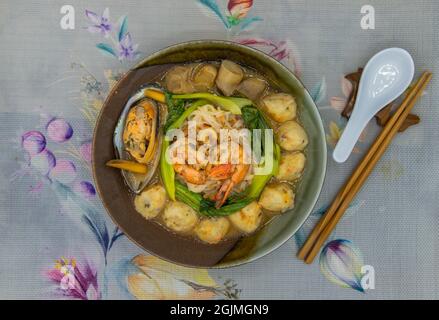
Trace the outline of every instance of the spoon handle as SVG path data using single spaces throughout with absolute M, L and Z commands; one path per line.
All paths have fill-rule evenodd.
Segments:
M 333 158 L 336 162 L 341 163 L 345 162 L 348 158 L 355 146 L 355 145 L 364 129 L 373 116 L 367 117 L 358 117 L 355 120 L 354 113 L 343 131 L 342 135 L 337 144 L 333 152 Z M 364 121 L 357 121 L 358 118 Z

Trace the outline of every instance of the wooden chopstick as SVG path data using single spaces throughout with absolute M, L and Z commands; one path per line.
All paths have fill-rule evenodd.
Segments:
M 298 257 L 302 259 L 307 263 L 311 263 L 315 257 L 319 250 L 342 216 L 344 212 L 369 175 L 376 163 L 384 152 L 401 125 L 420 96 L 425 87 L 430 80 L 432 75 L 428 72 L 424 72 L 414 87 L 408 93 L 401 105 L 388 122 L 367 153 L 362 160 L 360 164 L 338 194 L 328 210 L 313 230 L 305 243 L 299 252 Z

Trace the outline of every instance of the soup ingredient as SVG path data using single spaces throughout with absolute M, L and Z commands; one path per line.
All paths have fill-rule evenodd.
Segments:
M 135 197 L 134 204 L 135 204 L 135 208 L 141 215 L 147 219 L 155 218 L 163 209 L 165 205 L 166 201 L 166 191 L 162 186 L 158 185 L 154 185 Z
M 167 161 L 166 156 L 167 152 L 169 148 L 169 141 L 165 139 L 165 141 L 163 141 L 160 158 L 160 168 L 161 178 L 168 195 L 170 199 L 174 201 L 175 199 L 175 173 L 173 168 L 171 164 Z
M 189 93 L 194 92 L 194 89 L 190 81 L 189 77 L 192 70 L 192 67 L 188 65 L 178 65 L 169 70 L 166 74 L 164 79 L 165 85 L 168 91 L 176 94 Z
M 246 106 L 252 106 L 253 104 L 254 103 L 250 100 L 246 98 L 238 97 L 225 97 L 226 99 L 231 101 L 238 105 L 240 109 L 241 109 Z
M 217 67 L 211 64 L 204 63 L 200 63 L 193 68 L 191 76 L 191 80 L 194 88 L 197 92 L 203 92 L 211 90 L 214 86 L 216 77 L 218 72 Z
M 277 141 L 282 149 L 289 151 L 301 151 L 307 146 L 308 142 L 308 137 L 305 131 L 302 126 L 295 121 L 287 121 L 281 125 L 278 129 L 277 136 Z
M 176 172 L 183 177 L 186 182 L 198 185 L 203 185 L 206 181 L 206 176 L 203 171 L 197 171 L 196 169 L 189 165 L 183 164 L 174 164 L 173 167 L 175 171 Z
M 171 200 L 175 200 L 175 174 L 173 166 L 168 162 L 166 158 L 166 154 L 169 148 L 170 142 L 165 138 L 162 144 L 160 159 L 160 167 L 161 177 L 169 197 Z M 176 120 L 169 124 L 168 122 L 172 121 L 169 116 L 165 125 L 165 134 L 167 130 L 179 128 L 187 117 L 200 106 L 206 104 L 206 100 L 198 100 L 186 109 L 183 109 L 183 111 Z
M 242 145 L 238 148 L 239 153 L 232 150 L 232 145 L 228 143 L 225 146 L 229 152 L 230 161 L 222 164 L 217 164 L 223 154 L 219 153 L 212 154 L 209 149 L 208 158 L 200 157 L 196 149 L 198 145 L 203 148 L 210 143 L 215 146 L 220 136 L 220 130 L 227 129 L 239 129 L 243 127 L 243 122 L 242 118 L 218 107 L 208 104 L 206 104 L 193 111 L 186 120 L 196 122 L 196 126 L 200 129 L 204 136 L 199 135 L 196 142 L 190 143 L 183 137 L 174 141 L 170 147 L 174 152 L 183 147 L 188 151 L 180 155 L 179 163 L 173 165 L 173 170 L 179 174 L 178 178 L 183 182 L 187 183 L 189 190 L 199 193 L 203 193 L 204 197 L 215 201 L 217 209 L 224 204 L 232 191 L 242 192 L 249 183 L 252 177 L 251 170 L 248 175 L 250 165 L 244 164 L 244 160 L 250 160 L 245 157 Z M 189 122 L 183 122 L 179 128 L 183 130 L 183 133 L 187 134 Z M 235 157 L 231 156 L 233 154 L 237 156 L 238 164 L 231 164 Z M 192 156 L 194 156 L 195 164 L 190 161 Z M 174 157 L 179 155 L 173 152 Z
M 249 130 L 261 129 L 261 136 L 262 150 L 260 151 L 264 152 L 265 138 L 265 129 L 270 129 L 270 127 L 267 122 L 263 115 L 256 107 L 250 106 L 246 106 L 242 108 L 242 115 L 244 122 L 246 126 Z
M 199 239 L 210 244 L 216 244 L 224 238 L 228 231 L 230 226 L 230 222 L 225 217 L 220 217 L 218 218 L 206 218 L 201 221 L 195 228 L 195 232 Z
M 155 142 L 156 138 L 157 120 L 157 107 L 151 100 L 145 99 L 138 102 L 140 103 L 129 110 L 125 124 L 125 128 L 123 134 L 123 139 L 126 151 L 128 151 L 132 157 L 141 163 L 146 163 L 151 160 L 154 153 L 156 143 Z
M 216 83 L 217 87 L 221 90 L 223 94 L 227 96 L 231 96 L 241 82 L 244 76 L 244 72 L 242 68 L 237 64 L 229 60 L 223 60 L 220 66 L 217 78 L 216 79 Z
M 185 203 L 198 212 L 202 215 L 210 217 L 221 216 L 227 216 L 232 214 L 238 211 L 246 206 L 255 199 L 245 197 L 237 199 L 229 199 L 221 208 L 217 209 L 215 207 L 215 202 L 203 198 L 201 194 L 190 191 L 187 187 L 180 182 L 175 180 L 175 187 L 176 189 L 175 194 L 177 199 Z
M 166 226 L 172 230 L 179 232 L 186 232 L 191 230 L 197 224 L 198 220 L 198 216 L 195 210 L 190 207 L 184 203 L 177 201 L 170 201 L 165 207 L 163 214 L 163 220 Z
M 165 94 L 161 91 L 157 89 L 154 89 L 148 88 L 144 90 L 144 96 L 148 98 L 152 99 L 161 103 L 166 103 L 166 98 Z
M 305 165 L 306 159 L 305 155 L 301 152 L 294 152 L 290 153 L 285 153 L 281 155 L 278 174 L 276 176 L 277 180 L 293 181 L 299 178 L 303 171 Z
M 172 98 L 177 100 L 180 99 L 186 100 L 189 99 L 203 99 L 208 101 L 219 106 L 225 110 L 230 112 L 233 114 L 241 115 L 241 108 L 244 106 L 253 104 L 252 101 L 244 98 L 228 97 L 224 97 L 216 95 L 209 93 L 194 93 L 192 94 L 173 95 Z
M 109 161 L 106 163 L 107 166 L 121 169 L 135 173 L 146 174 L 148 171 L 148 167 L 144 164 L 143 164 L 136 162 L 126 160 L 118 159 L 114 159 Z
M 260 206 L 257 201 L 254 201 L 239 211 L 229 216 L 230 220 L 235 227 L 245 233 L 251 233 L 255 231 L 259 226 L 262 220 L 262 212 Z
M 163 134 L 160 129 L 161 113 L 162 105 L 155 101 L 150 99 L 145 96 L 145 91 L 152 90 L 159 93 L 160 87 L 155 84 L 146 84 L 129 98 L 125 105 L 114 130 L 113 143 L 115 150 L 118 159 L 136 162 L 147 165 L 146 173 L 144 169 L 131 171 L 125 170 L 120 170 L 127 185 L 134 193 L 139 194 L 148 184 L 153 177 L 159 164 L 161 143 Z
M 285 211 L 285 210 L 293 208 L 295 195 L 289 185 L 285 183 L 274 183 L 266 186 L 261 195 L 259 200 L 259 204 L 265 209 L 273 212 L 274 213 L 280 213 Z
M 203 202 L 203 197 L 198 193 L 193 192 L 188 189 L 187 186 L 178 181 L 175 181 L 175 195 L 178 200 L 190 206 L 190 207 L 198 212 L 200 212 L 200 207 L 202 200 Z
M 264 175 L 254 175 L 252 182 L 246 191 L 247 198 L 255 198 L 259 197 L 266 184 L 271 178 L 275 174 L 277 173 L 280 156 L 280 148 L 273 140 L 273 156 L 271 157 L 265 154 L 265 135 L 264 130 L 270 128 L 266 120 L 261 112 L 256 108 L 252 106 L 246 106 L 242 108 L 242 116 L 244 120 L 246 127 L 251 130 L 260 129 L 262 130 L 262 134 L 261 138 L 262 142 L 262 154 L 267 161 L 272 160 L 272 172 L 268 174 Z
M 262 79 L 255 77 L 250 77 L 241 82 L 241 83 L 238 88 L 237 91 L 248 98 L 253 101 L 257 101 L 265 90 L 267 86 L 267 83 Z
M 237 212 L 255 199 L 247 198 L 249 197 L 245 197 L 241 199 L 236 199 L 227 201 L 225 205 L 220 208 L 215 208 L 215 202 L 211 201 L 207 199 L 203 199 L 200 203 L 200 213 L 206 216 L 212 217 L 219 216 L 227 216 Z
M 168 116 L 164 128 L 165 134 L 169 130 L 179 128 L 187 118 L 190 115 L 199 107 L 208 104 L 208 101 L 201 99 L 196 101 L 189 106 L 185 106 L 183 100 L 174 100 L 170 97 L 168 97 Z
M 276 143 L 274 146 L 274 152 L 272 161 L 273 161 L 272 167 L 272 171 L 268 174 L 264 175 L 255 175 L 252 181 L 252 182 L 246 191 L 246 194 L 248 198 L 254 198 L 252 199 L 259 197 L 265 186 L 268 182 L 278 171 L 280 155 L 280 149 L 279 147 Z
M 215 164 L 218 159 L 213 159 L 210 163 L 203 160 L 191 165 L 185 164 L 174 164 L 172 169 L 179 174 L 179 178 L 186 183 L 191 191 L 204 194 L 205 198 L 213 199 L 216 203 L 217 209 L 224 204 L 234 188 L 237 191 L 242 191 L 249 182 L 252 176 L 247 174 L 251 165 L 244 164 L 245 159 L 244 154 L 243 147 L 240 145 L 237 159 L 239 163 L 237 164 L 228 163 L 220 164 Z M 219 135 L 219 130 L 226 129 L 238 129 L 242 127 L 243 123 L 242 119 L 228 112 L 208 104 L 203 106 L 191 114 L 189 120 L 195 120 L 198 126 L 203 128 L 205 133 L 208 129 L 213 134 L 215 140 Z M 175 141 L 177 148 L 183 146 L 178 144 L 187 142 L 181 142 Z M 188 154 L 185 154 L 183 161 L 187 161 Z M 200 140 L 201 143 L 209 143 L 208 141 Z M 186 149 L 188 145 L 183 145 Z M 234 160 L 232 156 L 229 160 Z M 182 127 L 186 126 L 183 122 Z M 216 157 L 220 157 L 219 153 Z
M 295 119 L 296 117 L 297 104 L 293 96 L 289 94 L 281 93 L 274 93 L 276 94 L 271 94 L 263 98 L 261 103 L 264 110 L 269 116 L 271 118 L 277 122 L 283 122 Z
M 168 94 L 166 94 L 167 116 L 166 121 L 164 125 L 164 132 L 166 133 L 169 129 L 169 128 L 185 111 L 185 102 L 182 100 L 176 100 L 172 99 L 172 95 Z
M 220 208 L 224 204 L 231 192 L 234 187 L 242 181 L 245 177 L 251 165 L 245 164 L 240 164 L 234 165 L 230 164 L 220 165 L 222 166 L 231 167 L 234 169 L 228 170 L 224 177 L 229 176 L 229 178 L 223 183 L 218 192 L 213 199 L 216 201 L 215 207 Z

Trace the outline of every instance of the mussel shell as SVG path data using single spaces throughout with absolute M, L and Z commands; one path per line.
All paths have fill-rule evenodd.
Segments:
M 134 173 L 123 170 L 121 171 L 126 183 L 130 190 L 137 194 L 141 192 L 148 184 L 154 176 L 159 163 L 161 145 L 163 136 L 161 128 L 162 126 L 162 109 L 161 104 L 144 96 L 144 89 L 149 88 L 162 90 L 158 85 L 147 85 L 141 87 L 127 102 L 120 116 L 115 128 L 113 140 L 116 156 L 117 158 L 126 160 L 135 161 L 135 160 L 126 149 L 123 138 L 123 134 L 125 129 L 125 125 L 127 117 L 131 109 L 139 104 L 142 100 L 148 100 L 156 109 L 155 116 L 156 125 L 155 129 L 156 138 L 155 142 L 156 146 L 153 157 L 146 165 L 148 166 L 148 172 L 145 174 Z

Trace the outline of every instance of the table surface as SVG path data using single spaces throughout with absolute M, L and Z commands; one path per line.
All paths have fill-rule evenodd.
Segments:
M 278 250 L 252 263 L 224 270 L 198 270 L 179 267 L 150 256 L 128 240 L 110 221 L 95 192 L 90 167 L 90 143 L 96 116 L 110 88 L 121 75 L 143 57 L 168 45 L 187 40 L 213 38 L 243 42 L 269 53 L 294 71 L 310 90 L 320 110 L 327 135 L 329 155 L 346 121 L 339 113 L 353 88 L 343 76 L 362 66 L 376 51 L 395 46 L 407 49 L 414 58 L 417 75 L 426 68 L 439 75 L 438 1 L 368 1 L 375 10 L 375 29 L 361 29 L 363 1 L 343 0 L 235 1 L 231 0 L 93 1 L 69 1 L 74 10 L 74 30 L 61 29 L 63 1 L 51 1 L 0 1 L 0 118 L 0 189 L 0 298 L 70 299 L 143 298 L 149 299 L 184 298 L 326 299 L 439 298 L 438 266 L 439 150 L 437 144 L 439 133 L 438 82 L 435 77 L 414 110 L 422 122 L 398 135 L 341 221 L 324 250 L 312 265 L 305 265 L 295 257 L 298 247 L 374 138 L 379 129 L 374 120 L 368 126 L 352 157 L 344 165 L 336 164 L 329 156 L 326 181 L 316 209 L 299 232 Z

